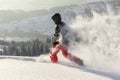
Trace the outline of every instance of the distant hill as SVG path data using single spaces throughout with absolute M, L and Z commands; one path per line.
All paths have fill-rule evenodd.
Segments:
M 50 10 L 34 10 L 30 11 L 16 10 L 0 10 L 0 36 L 7 36 L 9 33 L 9 35 L 13 35 L 13 32 L 17 30 L 17 33 L 19 33 L 19 35 L 14 33 L 14 36 L 20 36 L 20 33 L 27 33 L 23 36 L 30 34 L 29 35 L 33 33 L 36 34 L 40 34 L 49 35 L 53 34 L 54 30 L 54 24 L 52 20 L 51 21 L 51 17 L 54 13 L 58 12 L 61 13 L 63 20 L 68 24 L 70 24 L 72 20 L 74 20 L 75 19 L 77 15 L 81 15 L 83 17 L 88 18 L 86 17 L 91 17 L 91 19 L 93 15 L 92 13 L 93 11 L 97 13 L 102 15 L 107 13 L 108 12 L 107 7 L 110 7 L 112 11 L 113 10 L 115 14 L 119 14 L 118 13 L 120 9 L 120 1 L 116 1 L 104 2 L 100 1 L 102 2 L 93 2 L 79 5 L 75 5 L 60 7 L 51 8 Z M 36 37 L 38 37 L 37 35 Z

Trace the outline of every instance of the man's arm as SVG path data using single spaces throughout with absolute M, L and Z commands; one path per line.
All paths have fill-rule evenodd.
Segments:
M 60 30 L 61 29 L 57 26 L 55 29 L 55 34 L 54 35 L 55 37 L 59 37 L 60 35 L 59 36 Z

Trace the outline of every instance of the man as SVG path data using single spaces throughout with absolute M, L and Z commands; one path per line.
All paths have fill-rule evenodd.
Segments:
M 69 29 L 64 22 L 61 21 L 61 17 L 59 13 L 56 13 L 56 14 L 52 16 L 52 18 L 53 20 L 56 25 L 55 32 L 54 36 L 55 36 L 57 40 L 59 40 L 59 42 L 61 42 L 61 44 L 68 45 L 69 42 L 68 37 L 68 33 Z M 60 34 L 62 38 L 62 43 L 59 39 L 61 39 L 60 38 Z
M 75 56 L 74 56 L 68 52 L 67 46 L 68 47 L 70 43 L 70 40 L 75 41 L 76 41 L 75 37 L 74 39 L 72 35 L 71 36 L 72 31 L 69 27 L 68 28 L 64 22 L 62 22 L 61 15 L 58 13 L 57 13 L 53 15 L 52 18 L 52 19 L 56 25 L 55 32 L 54 36 L 55 36 L 56 39 L 55 40 L 52 44 L 52 49 L 50 51 L 50 55 L 51 61 L 57 63 L 55 62 L 59 62 L 58 61 L 57 55 L 60 50 L 62 51 L 63 56 L 70 60 L 71 61 L 76 63 L 80 65 L 83 65 L 83 61 L 79 58 Z M 60 38 L 62 38 L 62 41 L 60 41 Z

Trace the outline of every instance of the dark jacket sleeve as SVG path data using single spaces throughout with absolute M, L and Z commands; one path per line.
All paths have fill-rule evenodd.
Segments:
M 60 29 L 57 25 L 55 29 L 55 34 L 54 35 L 55 37 L 59 37 Z

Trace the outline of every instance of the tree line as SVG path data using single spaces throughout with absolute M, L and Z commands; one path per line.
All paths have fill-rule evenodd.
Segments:
M 48 37 L 47 40 L 45 42 L 41 41 L 38 39 L 30 41 L 23 41 L 19 42 L 13 41 L 9 42 L 1 40 L 0 41 L 0 55 L 5 55 L 20 56 L 38 56 L 42 54 L 46 54 L 50 52 L 49 51 L 51 45 L 51 41 Z

